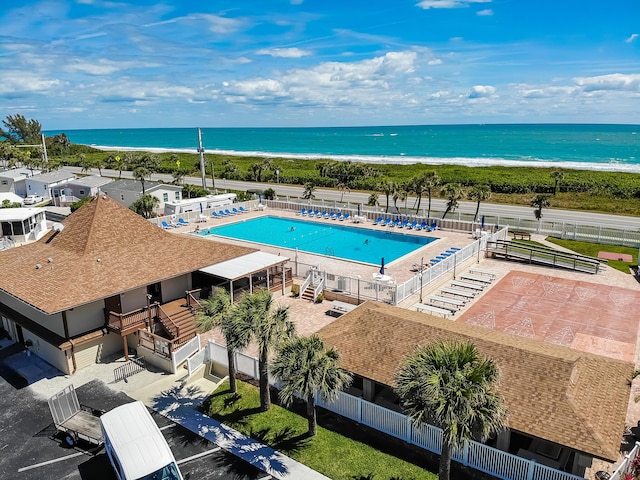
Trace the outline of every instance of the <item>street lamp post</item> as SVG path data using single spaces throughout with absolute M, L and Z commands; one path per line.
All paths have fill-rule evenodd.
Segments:
M 420 295 L 419 302 L 422 303 L 423 301 L 423 273 L 424 257 L 421 257 L 420 271 L 419 275 L 420 279 Z
M 279 184 L 279 169 L 276 169 L 275 172 L 276 176 L 277 184 Z

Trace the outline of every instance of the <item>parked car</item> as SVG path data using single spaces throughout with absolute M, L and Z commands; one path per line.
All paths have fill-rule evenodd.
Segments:
M 33 205 L 38 204 L 44 201 L 43 197 L 39 195 L 29 195 L 24 199 L 23 204 L 26 205 Z

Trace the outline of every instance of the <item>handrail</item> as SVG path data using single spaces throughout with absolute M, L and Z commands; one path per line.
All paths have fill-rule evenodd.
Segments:
M 313 270 L 310 270 L 308 275 L 304 282 L 303 283 L 300 288 L 300 292 L 299 294 L 301 298 L 303 294 L 304 293 L 311 283 L 313 278 Z
M 320 281 L 314 290 L 314 294 L 313 298 L 314 302 L 316 301 L 318 296 L 322 291 L 324 289 L 325 281 L 324 276 L 323 278 L 322 276 Z
M 157 315 L 158 319 L 168 332 L 174 339 L 179 336 L 179 327 L 173 321 L 170 316 L 166 314 L 159 304 L 155 304 L 157 307 Z
M 198 297 L 202 289 L 195 289 L 186 291 L 185 298 L 187 307 L 191 309 L 198 310 L 201 308 L 201 305 L 198 298 L 193 294 L 198 293 Z
M 149 319 L 155 317 L 157 313 L 153 311 L 157 308 L 157 303 L 149 306 L 149 310 L 145 307 L 125 313 L 119 313 L 111 311 L 108 311 L 107 316 L 107 323 L 109 327 L 118 330 L 124 330 L 136 326 L 141 326 L 145 325 Z

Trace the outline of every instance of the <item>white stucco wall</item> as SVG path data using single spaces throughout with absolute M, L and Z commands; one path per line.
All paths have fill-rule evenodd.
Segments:
M 63 337 L 64 337 L 64 330 L 62 321 L 62 317 L 60 313 L 51 315 L 47 315 L 37 310 L 9 295 L 4 292 L 0 292 L 0 302 L 17 311 L 33 321 L 41 325 L 51 331 Z
M 147 291 L 146 286 L 130 291 L 121 294 L 121 303 L 122 313 L 127 313 L 140 308 L 146 307 L 147 301 L 147 296 L 146 298 Z
M 69 335 L 72 337 L 79 335 L 91 330 L 101 327 L 105 324 L 104 309 L 104 300 L 95 302 L 75 308 L 66 312 Z
M 188 275 L 183 275 L 178 277 L 161 282 L 162 302 L 165 303 L 185 297 L 185 293 L 189 286 Z
M 26 329 L 23 328 L 23 334 L 25 342 L 30 339 L 33 345 L 29 347 L 29 350 L 65 374 L 69 374 L 70 372 L 69 360 L 64 352 L 51 345 L 36 335 Z

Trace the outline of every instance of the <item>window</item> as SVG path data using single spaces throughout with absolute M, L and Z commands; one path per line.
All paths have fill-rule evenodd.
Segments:
M 85 194 L 85 190 L 84 189 L 80 189 L 79 192 L 80 195 L 84 195 Z
M 163 202 L 168 202 L 168 193 L 163 193 Z
M 175 198 L 176 200 L 180 200 L 181 198 L 181 193 L 180 191 L 176 191 L 175 194 Z
M 2 180 L 2 185 L 8 185 L 8 181 L 6 180 Z
M 124 194 L 121 194 L 121 200 L 124 201 L 125 199 Z

